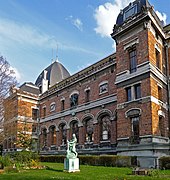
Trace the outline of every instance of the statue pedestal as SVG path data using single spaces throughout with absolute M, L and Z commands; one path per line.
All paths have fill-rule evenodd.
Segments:
M 65 158 L 64 161 L 64 171 L 71 172 L 79 172 L 80 171 L 79 166 L 79 158 L 71 158 L 73 159 L 69 158 L 71 159 Z

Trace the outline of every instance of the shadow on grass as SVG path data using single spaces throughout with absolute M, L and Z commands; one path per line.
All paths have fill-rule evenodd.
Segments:
M 63 170 L 60 170 L 56 169 L 46 166 L 46 170 L 58 172 L 63 172 Z

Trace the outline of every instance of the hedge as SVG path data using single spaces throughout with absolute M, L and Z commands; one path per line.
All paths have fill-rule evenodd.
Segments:
M 125 156 L 107 155 L 96 156 L 92 155 L 80 155 L 79 157 L 80 161 L 80 164 L 84 165 L 101 166 L 105 166 L 110 167 L 108 166 L 115 167 L 127 167 L 136 166 L 136 157 Z M 60 156 L 55 155 L 49 156 L 50 155 L 46 156 L 40 156 L 40 161 L 43 162 L 52 162 L 63 163 L 64 161 L 65 156 L 60 155 Z
M 159 168 L 162 169 L 170 169 L 170 156 L 164 156 L 166 157 L 161 157 L 159 160 Z

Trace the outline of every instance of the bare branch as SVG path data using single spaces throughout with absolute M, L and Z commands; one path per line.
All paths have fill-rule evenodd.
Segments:
M 4 111 L 3 104 L 4 100 L 9 94 L 11 88 L 15 86 L 16 86 L 17 82 L 16 80 L 14 71 L 10 69 L 10 65 L 6 59 L 2 56 L 0 56 L 0 121 L 4 120 L 3 119 L 3 115 Z

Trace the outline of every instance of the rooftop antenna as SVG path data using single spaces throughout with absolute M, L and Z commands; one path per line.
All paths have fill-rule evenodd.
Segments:
M 60 62 L 58 60 L 58 45 L 57 43 L 56 54 L 56 62 Z
M 51 65 L 53 62 L 53 47 L 52 50 L 52 54 Z

